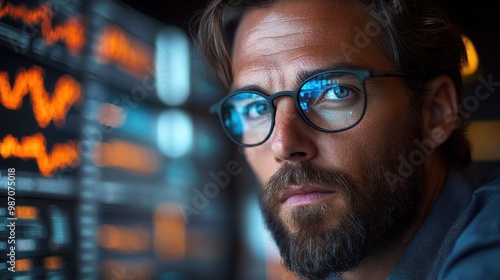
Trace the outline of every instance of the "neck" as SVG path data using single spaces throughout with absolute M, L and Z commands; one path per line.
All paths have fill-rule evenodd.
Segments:
M 445 161 L 442 155 L 438 152 L 428 157 L 424 165 L 424 180 L 422 190 L 421 198 L 419 202 L 416 215 L 411 225 L 405 232 L 403 236 L 394 243 L 389 245 L 383 252 L 373 255 L 366 259 L 354 270 L 343 273 L 341 277 L 345 280 L 358 280 L 356 279 L 371 280 L 386 279 L 399 260 L 406 247 L 418 230 L 433 206 L 443 187 L 446 178 L 447 172 Z

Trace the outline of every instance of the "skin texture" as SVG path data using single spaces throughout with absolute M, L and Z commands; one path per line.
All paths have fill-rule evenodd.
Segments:
M 356 30 L 363 30 L 371 19 L 356 2 L 311 0 L 307 1 L 280 1 L 264 8 L 252 9 L 245 13 L 236 34 L 232 57 L 233 77 L 232 91 L 242 88 L 254 88 L 269 94 L 286 90 L 295 90 L 301 82 L 297 76 L 297 72 L 313 72 L 319 69 L 333 69 L 347 65 L 356 68 L 394 71 L 394 64 L 378 48 L 376 40 L 372 40 L 358 52 L 346 54 L 345 45 L 356 46 Z M 274 130 L 268 141 L 259 146 L 245 149 L 245 155 L 257 177 L 263 186 L 284 164 L 306 162 L 324 169 L 334 169 L 346 174 L 359 186 L 364 186 L 366 176 L 375 170 L 380 173 L 390 157 L 395 162 L 400 154 L 399 147 L 411 140 L 407 138 L 410 106 L 406 91 L 397 78 L 370 78 L 367 82 L 367 111 L 362 121 L 355 127 L 346 131 L 329 134 L 318 131 L 306 124 L 296 110 L 292 99 L 288 97 L 279 98 L 275 103 L 277 110 Z M 369 256 L 356 268 L 341 275 L 346 279 L 384 279 L 396 263 L 406 244 L 411 238 L 434 202 L 443 184 L 446 173 L 445 163 L 438 148 L 422 164 L 423 179 L 422 192 L 416 213 L 411 225 L 396 243 L 379 255 Z M 423 139 L 431 139 L 437 147 L 450 135 L 453 129 L 457 110 L 454 97 L 454 89 L 449 78 L 441 76 L 430 84 L 418 121 Z M 327 204 L 329 211 L 327 217 L 323 222 L 324 227 L 335 227 L 348 211 L 345 196 L 331 195 L 317 202 L 313 205 Z M 293 223 L 293 213 L 295 206 L 281 205 L 277 214 L 289 232 L 300 232 L 300 223 Z
M 305 1 L 272 6 L 268 9 L 257 10 L 247 13 L 238 29 L 233 58 L 234 83 L 232 89 L 255 84 L 269 94 L 282 90 L 294 90 L 301 83 L 295 78 L 298 70 L 312 71 L 323 68 L 349 63 L 339 42 L 355 45 L 353 34 L 349 31 L 356 27 L 363 27 L 365 21 L 354 5 L 338 4 L 335 9 L 345 9 L 350 12 L 332 13 L 330 4 L 324 3 L 315 7 Z M 294 108 L 293 99 L 283 98 L 277 101 L 277 116 L 273 135 L 264 145 L 251 149 L 247 149 L 247 156 L 252 165 L 262 183 L 272 175 L 283 161 L 305 160 L 312 161 L 320 166 L 335 166 L 359 177 L 371 164 L 366 163 L 366 155 L 373 153 L 379 147 L 386 149 L 385 141 L 393 139 L 394 131 L 399 131 L 403 129 L 408 109 L 408 102 L 403 94 L 396 94 L 403 91 L 401 86 L 394 80 L 385 80 L 386 89 L 382 94 L 368 93 L 368 109 L 361 123 L 352 129 L 341 133 L 329 134 L 322 133 L 308 126 L 300 117 Z M 373 42 L 359 53 L 351 56 L 352 62 L 381 70 L 394 70 L 389 58 L 383 57 Z M 363 159 L 367 166 L 361 168 L 359 159 Z M 372 141 L 367 141 L 365 134 L 370 136 Z M 330 32 L 331 26 L 335 26 L 335 32 Z M 351 14 L 359 16 L 354 18 Z

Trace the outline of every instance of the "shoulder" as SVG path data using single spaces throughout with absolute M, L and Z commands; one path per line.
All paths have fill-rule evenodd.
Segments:
M 482 181 L 479 187 L 477 187 L 473 194 L 470 204 L 466 212 L 471 215 L 471 225 L 480 226 L 488 226 L 489 223 L 483 224 L 481 219 L 492 214 L 498 218 L 500 218 L 499 214 L 500 212 L 491 212 L 500 209 L 500 171 L 490 175 L 487 179 Z
M 441 275 L 440 279 L 493 279 L 500 279 L 500 264 L 499 266 L 500 255 L 500 172 L 485 182 L 474 191 L 470 204 L 451 230 L 451 234 L 456 236 L 456 241 L 441 271 Z

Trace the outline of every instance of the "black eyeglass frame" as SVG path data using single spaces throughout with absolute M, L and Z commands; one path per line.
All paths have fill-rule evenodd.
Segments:
M 388 77 L 411 78 L 422 78 L 426 75 L 416 72 L 383 71 L 377 70 L 349 69 L 338 69 L 319 72 L 305 79 L 295 91 L 282 91 L 274 93 L 270 95 L 257 91 L 250 90 L 246 91 L 238 91 L 230 94 L 215 104 L 210 107 L 210 114 L 217 114 L 222 127 L 225 133 L 230 140 L 238 146 L 247 147 L 254 147 L 263 144 L 268 140 L 274 129 L 276 112 L 276 107 L 273 101 L 280 97 L 287 96 L 293 97 L 294 101 L 295 107 L 302 119 L 309 125 L 319 131 L 327 133 L 332 133 L 344 131 L 350 129 L 360 123 L 365 114 L 367 105 L 367 99 L 365 85 L 365 79 L 372 77 Z M 361 84 L 363 95 L 363 109 L 357 121 L 351 125 L 341 129 L 331 130 L 321 128 L 310 121 L 305 115 L 303 111 L 300 107 L 299 94 L 302 87 L 311 80 L 321 75 L 329 74 L 332 73 L 341 73 L 350 74 L 356 76 Z M 261 141 L 254 144 L 245 144 L 234 139 L 224 123 L 222 108 L 225 102 L 234 96 L 243 93 L 250 93 L 258 95 L 264 98 L 268 103 L 272 105 L 272 118 L 269 131 L 266 137 Z

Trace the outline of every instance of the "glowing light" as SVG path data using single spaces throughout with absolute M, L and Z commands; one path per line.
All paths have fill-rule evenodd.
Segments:
M 27 70 L 21 68 L 16 75 L 13 88 L 9 81 L 9 74 L 6 72 L 0 72 L 0 102 L 6 108 L 12 110 L 17 110 L 21 107 L 24 96 L 30 93 L 34 115 L 40 127 L 44 128 L 53 120 L 57 126 L 64 124 L 66 115 L 70 108 L 81 99 L 82 95 L 81 85 L 75 79 L 68 75 L 61 76 L 56 82 L 52 96 L 46 91 L 44 83 L 44 72 L 42 67 L 34 66 Z
M 54 145 L 50 154 L 47 153 L 46 140 L 42 134 L 38 133 L 31 136 L 23 137 L 21 141 L 9 134 L 0 141 L 0 155 L 5 159 L 11 157 L 15 157 L 23 159 L 35 159 L 42 175 L 51 177 L 55 170 L 63 169 L 69 167 L 76 167 L 80 161 L 77 145 L 76 141 L 69 141 L 63 144 L 59 143 Z
M 18 206 L 16 207 L 16 211 L 15 213 L 17 218 L 22 219 L 37 219 L 39 215 L 39 212 L 37 207 L 31 206 Z
M 38 247 L 36 242 L 32 239 L 17 239 L 16 242 L 16 250 L 20 250 L 18 251 L 23 252 L 35 251 L 37 248 Z
M 116 105 L 108 103 L 101 105 L 100 109 L 98 114 L 99 114 L 98 118 L 100 123 L 107 126 L 116 128 L 122 126 L 125 120 L 126 116 L 124 110 L 120 107 Z
M 52 233 L 49 240 L 49 246 L 53 249 L 57 250 L 60 246 L 70 244 L 70 235 L 71 237 L 69 226 L 70 222 L 68 220 L 67 214 L 61 209 L 55 205 L 51 205 L 47 208 L 48 216 L 50 217 Z
M 188 39 L 182 30 L 172 27 L 168 27 L 161 31 L 158 36 L 156 42 L 156 73 L 157 93 L 159 98 L 167 105 L 176 106 L 185 102 L 189 96 L 190 90 L 190 47 Z
M 160 116 L 159 115 L 157 133 L 157 143 L 160 151 L 166 156 L 174 158 L 178 158 L 185 155 L 192 150 L 193 142 L 193 122 L 189 115 L 184 111 L 177 109 L 165 110 Z
M 56 270 L 60 269 L 64 267 L 64 262 L 62 257 L 60 256 L 50 256 L 43 258 L 43 264 L 45 269 L 49 271 L 52 270 Z
M 115 63 L 121 68 L 131 74 L 140 78 L 150 74 L 153 66 L 153 57 L 151 49 L 146 45 L 134 39 L 122 29 L 116 25 L 109 25 L 102 30 L 97 41 L 95 54 L 96 58 L 102 64 Z
M 0 0 L 0 18 L 7 17 L 17 20 L 29 25 L 41 25 L 41 34 L 43 38 L 48 45 L 52 45 L 59 41 L 64 42 L 70 52 L 75 55 L 80 53 L 86 42 L 86 31 L 83 20 L 80 16 L 77 16 L 70 18 L 63 23 L 56 27 L 52 27 L 52 10 L 49 4 L 43 4 L 36 8 L 32 9 L 23 4 L 15 6 L 10 3 L 5 4 Z
M 472 157 L 474 161 L 500 161 L 500 121 L 474 121 L 469 125 L 468 130 L 468 134 L 472 147 Z
M 29 259 L 20 259 L 16 260 L 16 271 L 24 271 L 31 270 L 32 268 L 32 261 Z
M 120 239 L 121 237 L 120 233 L 117 227 L 103 224 L 99 226 L 98 233 L 98 239 L 100 246 L 106 248 L 110 249 L 114 248 L 118 248 L 122 242 Z
M 467 56 L 468 60 L 468 64 L 462 68 L 462 76 L 469 76 L 475 73 L 479 66 L 479 57 L 475 47 L 471 40 L 466 36 L 464 35 L 463 34 L 462 39 L 466 47 Z
M 96 144 L 93 153 L 93 161 L 96 166 L 122 169 L 144 174 L 150 174 L 157 171 L 159 162 L 157 155 L 149 149 L 134 143 L 116 139 L 113 139 L 108 142 L 101 142 Z
M 100 246 L 107 249 L 117 251 L 131 253 L 144 252 L 150 249 L 151 241 L 149 232 L 145 228 L 138 226 L 122 226 L 103 224 L 98 227 L 98 241 Z
M 186 252 L 186 236 L 185 213 L 181 206 L 174 203 L 164 203 L 157 208 L 154 214 L 154 243 L 155 252 L 158 257 L 165 260 L 178 260 L 185 256 Z

